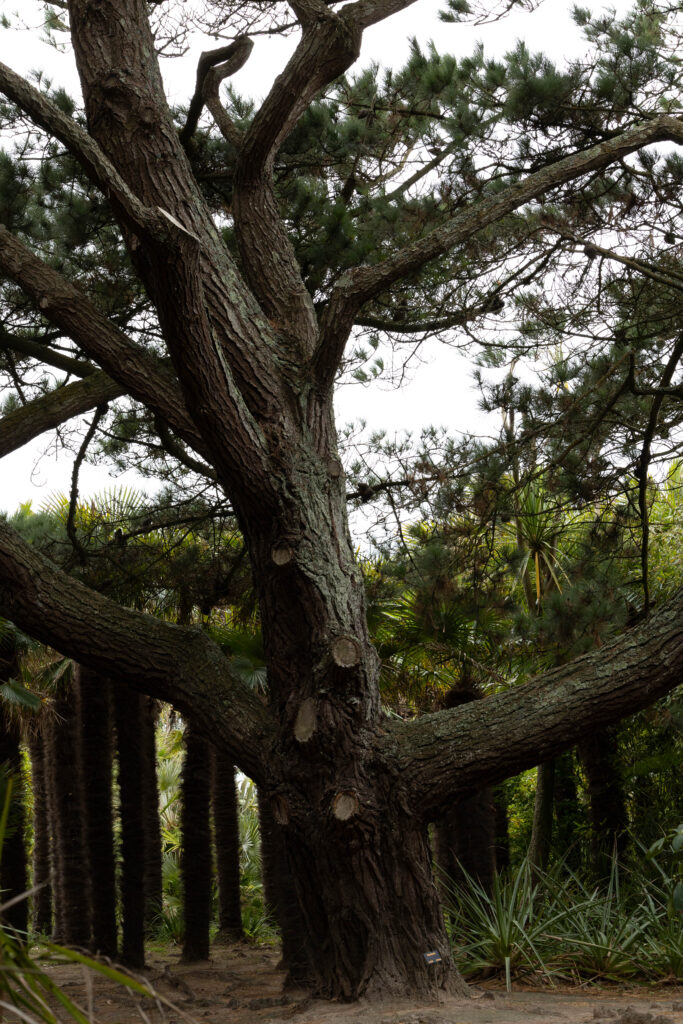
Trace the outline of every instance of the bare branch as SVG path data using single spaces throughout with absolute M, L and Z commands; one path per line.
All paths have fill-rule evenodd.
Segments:
M 218 88 L 221 81 L 237 72 L 246 62 L 253 48 L 253 41 L 245 36 L 236 38 L 230 45 L 202 53 L 198 62 L 195 91 L 189 106 L 186 123 L 179 135 L 181 143 L 186 147 L 195 131 L 204 105 L 208 106 L 218 125 L 227 140 L 232 142 L 240 138 L 240 134 L 230 120 L 220 102 L 218 95 Z M 216 115 L 216 112 L 227 128 L 228 136 Z M 220 110 L 213 109 L 217 103 Z
M 82 380 L 60 387 L 9 413 L 0 419 L 0 458 L 19 448 L 46 431 L 55 428 L 76 416 L 81 415 L 93 408 L 121 396 L 126 390 L 103 372 L 99 371 Z
M 390 286 L 522 206 L 552 189 L 569 182 L 591 171 L 605 167 L 629 154 L 655 142 L 665 140 L 683 143 L 683 119 L 666 115 L 660 115 L 595 146 L 557 161 L 490 195 L 485 196 L 454 216 L 447 224 L 433 230 L 377 265 L 348 271 L 337 282 L 322 318 L 319 348 L 315 357 L 318 383 L 322 387 L 331 387 L 349 334 L 357 313 L 367 301 Z

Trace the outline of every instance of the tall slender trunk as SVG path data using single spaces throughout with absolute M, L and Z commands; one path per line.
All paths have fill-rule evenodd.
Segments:
M 48 761 L 51 778 L 51 820 L 56 854 L 57 886 L 53 893 L 57 908 L 55 919 L 55 939 L 63 944 L 84 948 L 89 945 L 91 934 L 90 878 L 84 821 L 83 775 L 75 694 L 70 682 L 54 700 L 54 715 L 51 723 Z
M 578 748 L 586 779 L 589 799 L 590 841 L 590 855 L 591 869 L 596 878 L 604 878 L 610 873 L 612 854 L 622 855 L 626 847 L 628 838 L 628 821 L 623 784 L 619 767 L 618 732 L 615 727 L 608 727 L 601 733 L 584 740 Z
M 143 768 L 142 761 L 141 720 L 144 697 L 118 682 L 113 689 L 118 759 L 118 777 L 120 798 L 121 852 L 120 886 L 122 917 L 121 961 L 129 966 L 139 968 L 144 966 L 144 942 L 145 898 L 144 887 L 145 853 L 143 801 L 140 784 Z
M 185 754 L 182 777 L 182 851 L 181 862 L 185 931 L 182 959 L 186 961 L 205 960 L 209 958 L 211 901 L 213 875 L 212 866 L 210 817 L 211 773 L 211 748 L 204 736 L 195 731 L 191 723 L 187 723 L 184 736 Z
M 117 951 L 116 896 L 115 862 L 113 833 L 112 776 L 113 743 L 112 738 L 111 683 L 101 675 L 81 666 L 76 666 L 73 675 L 79 715 L 84 775 L 84 800 L 88 858 L 92 881 L 92 936 L 91 947 L 94 952 L 115 959 Z
M 24 810 L 24 788 L 21 749 L 21 724 L 11 705 L 0 710 L 0 762 L 12 784 L 12 789 L 7 832 L 2 843 L 2 859 L 0 863 L 0 887 L 2 891 L 2 903 L 27 891 L 27 857 L 24 832 L 25 817 Z M 26 933 L 28 926 L 28 901 L 24 899 L 2 911 L 2 922 L 19 933 Z M 19 667 L 13 638 L 9 637 L 0 652 L 0 682 L 5 682 L 17 674 Z
M 555 766 L 554 760 L 549 760 L 538 766 L 532 832 L 528 854 L 529 864 L 535 869 L 542 871 L 547 869 L 551 847 L 553 818 Z
M 158 702 L 145 696 L 142 703 L 141 736 L 141 746 L 143 769 L 141 784 L 142 788 L 144 827 L 145 855 L 144 885 L 145 893 L 145 922 L 148 933 L 161 912 L 163 895 L 162 874 L 162 848 L 156 756 L 156 729 L 159 707 Z
M 33 886 L 35 890 L 32 897 L 32 932 L 42 935 L 49 935 L 52 927 L 52 895 L 50 861 L 51 837 L 46 772 L 45 736 L 44 732 L 46 725 L 45 715 L 41 715 L 39 720 L 32 724 L 27 733 L 27 742 L 29 750 L 31 766 L 31 783 L 33 795 Z
M 231 759 L 212 747 L 212 801 L 215 841 L 219 907 L 219 929 L 216 940 L 239 941 L 243 936 L 241 909 L 239 811 L 235 769 Z

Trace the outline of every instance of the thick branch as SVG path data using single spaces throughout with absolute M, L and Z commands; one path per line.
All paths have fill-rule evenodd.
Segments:
M 188 413 L 176 381 L 170 372 L 136 345 L 104 316 L 83 292 L 33 254 L 28 247 L 0 224 L 0 269 L 32 298 L 44 316 L 78 344 L 90 356 L 99 363 L 122 388 L 169 422 L 177 433 L 202 455 L 205 445 Z
M 232 675 L 227 660 L 215 643 L 199 629 L 180 627 L 122 607 L 61 572 L 26 543 L 6 523 L 0 522 L 0 612 L 30 635 L 114 679 L 126 681 L 135 688 L 190 712 L 202 727 L 225 743 L 242 768 L 256 779 L 263 782 L 273 725 L 263 703 Z
M 21 447 L 47 430 L 53 429 L 74 417 L 82 414 L 97 406 L 112 400 L 123 394 L 125 389 L 103 372 L 99 371 L 84 379 L 58 388 L 11 412 L 0 419 L 0 458 Z
M 683 144 L 683 120 L 667 115 L 661 115 L 582 152 L 573 154 L 537 171 L 491 195 L 483 197 L 445 223 L 377 265 L 349 271 L 340 278 L 331 296 L 322 318 L 319 347 L 315 357 L 317 378 L 321 387 L 332 387 L 347 339 L 358 312 L 366 302 L 395 283 L 517 209 L 548 191 L 597 169 L 603 168 L 631 153 L 655 142 L 667 140 Z
M 425 716 L 412 722 L 388 726 L 383 748 L 394 757 L 402 778 L 411 779 L 412 801 L 430 819 L 453 800 L 544 761 L 624 716 L 645 708 L 680 684 L 683 667 L 683 591 L 647 620 L 593 652 L 511 690 L 456 709 Z

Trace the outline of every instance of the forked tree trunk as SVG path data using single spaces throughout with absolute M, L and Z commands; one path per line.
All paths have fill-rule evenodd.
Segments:
M 188 723 L 184 733 L 185 753 L 182 775 L 181 795 L 182 803 L 182 841 L 181 868 L 185 930 L 182 959 L 187 962 L 207 960 L 209 956 L 211 900 L 213 876 L 212 868 L 210 819 L 211 771 L 211 748 L 205 738 Z
M 90 875 L 84 822 L 83 771 L 75 693 L 70 683 L 54 701 L 47 760 L 51 777 L 50 792 L 50 803 L 52 830 L 56 855 L 57 885 L 52 889 L 56 906 L 54 939 L 63 944 L 83 948 L 89 946 L 91 935 Z
M 241 905 L 239 811 L 235 771 L 232 759 L 223 755 L 212 747 L 212 805 L 214 826 L 219 905 L 219 929 L 214 941 L 239 941 L 243 936 Z
M 144 886 L 145 894 L 145 922 L 147 933 L 151 930 L 161 911 L 163 895 L 162 874 L 162 847 L 156 757 L 156 727 L 159 707 L 158 702 L 145 696 L 142 703 L 141 734 L 141 747 L 143 771 L 141 782 L 143 805 L 145 852 Z
M 45 741 L 44 731 L 46 727 L 45 714 L 39 720 L 29 726 L 27 738 L 31 765 L 31 783 L 33 795 L 33 886 L 35 890 L 32 897 L 32 931 L 40 935 L 49 935 L 52 927 L 52 896 L 50 866 L 50 838 L 49 809 L 46 778 Z
M 105 677 L 82 666 L 75 666 L 73 676 L 79 716 L 84 776 L 84 803 L 88 858 L 92 882 L 92 932 L 91 947 L 94 952 L 115 959 L 117 951 L 116 886 L 113 829 L 112 776 L 113 732 L 110 682 Z
M 117 682 L 113 689 L 117 743 L 121 833 L 121 854 L 120 887 L 122 919 L 121 961 L 130 967 L 139 968 L 144 967 L 145 911 L 144 874 L 145 868 L 145 846 L 143 800 L 140 782 L 143 771 L 141 727 L 144 696 Z

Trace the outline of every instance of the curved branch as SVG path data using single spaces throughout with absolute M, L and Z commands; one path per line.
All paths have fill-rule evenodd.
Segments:
M 236 73 L 246 62 L 253 48 L 253 41 L 245 36 L 237 37 L 230 45 L 202 53 L 198 62 L 195 91 L 189 106 L 186 123 L 179 135 L 181 143 L 186 147 L 195 131 L 204 105 L 207 105 L 226 140 L 234 143 L 240 136 L 221 105 L 218 94 L 218 86 L 223 79 Z M 219 108 L 213 109 L 217 102 Z
M 82 380 L 60 387 L 9 413 L 0 419 L 0 458 L 19 448 L 46 431 L 59 426 L 74 417 L 85 413 L 97 406 L 115 399 L 125 393 L 125 389 L 103 372 L 99 371 Z
M 629 154 L 655 142 L 665 140 L 683 143 L 683 120 L 669 115 L 661 115 L 582 152 L 570 155 L 528 175 L 523 179 L 478 200 L 450 220 L 376 265 L 348 271 L 337 282 L 321 319 L 320 340 L 314 359 L 317 380 L 321 389 L 332 386 L 350 332 L 358 312 L 366 302 L 395 283 L 530 201 L 593 170 L 603 168 Z
M 683 591 L 646 620 L 596 651 L 586 654 L 523 685 L 459 708 L 425 716 L 409 723 L 387 725 L 382 747 L 395 762 L 402 778 L 411 780 L 412 798 L 428 821 L 455 798 L 462 798 L 483 786 L 503 780 L 568 749 L 578 741 L 629 714 L 645 708 L 680 684 L 683 667 Z
M 181 627 L 126 609 L 68 576 L 28 545 L 7 523 L 0 521 L 0 613 L 37 639 L 112 678 L 125 681 L 139 691 L 171 703 L 194 716 L 207 731 L 221 739 L 243 769 L 258 781 L 264 779 L 274 724 L 262 702 L 234 676 L 220 648 L 200 629 Z

